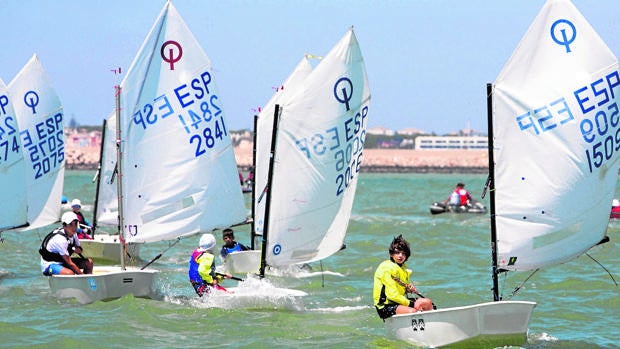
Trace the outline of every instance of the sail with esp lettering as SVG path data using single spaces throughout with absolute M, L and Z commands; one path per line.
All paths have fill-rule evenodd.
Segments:
M 59 222 L 61 210 L 61 202 L 64 180 L 65 158 L 64 121 L 63 108 L 61 102 L 52 85 L 49 77 L 35 54 L 9 84 L 9 93 L 12 99 L 18 127 L 20 131 L 24 161 L 27 201 L 28 230 Z
M 171 2 L 167 2 L 122 81 L 120 124 L 122 143 L 122 206 L 125 238 L 129 242 L 154 242 L 224 228 L 244 221 L 247 214 L 241 189 L 230 136 L 210 59 L 202 49 Z
M 620 76 L 617 59 L 588 22 L 570 1 L 552 0 L 547 2 L 496 79 L 493 89 L 493 121 L 498 267 L 505 270 L 529 270 L 568 261 L 584 253 L 603 239 L 607 230 L 610 206 L 618 177 L 620 138 Z
M 27 213 L 27 195 L 25 177 L 24 161 L 19 130 L 15 113 L 12 104 L 12 99 L 9 95 L 7 87 L 2 79 L 0 79 L 0 181 L 2 189 L 0 192 L 0 231 L 12 229 L 28 224 Z
M 336 253 L 343 247 L 354 198 L 361 163 L 369 109 L 370 93 L 363 57 L 352 27 L 292 93 L 279 103 L 282 109 L 277 131 L 272 183 L 270 183 L 270 210 L 268 214 L 266 263 L 271 266 L 280 266 L 317 261 Z

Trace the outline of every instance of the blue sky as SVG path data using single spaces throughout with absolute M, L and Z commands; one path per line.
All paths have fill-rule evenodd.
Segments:
M 414 128 L 442 134 L 469 127 L 486 131 L 485 84 L 493 81 L 544 3 L 543 0 L 414 0 L 404 1 L 332 0 L 175 0 L 174 4 L 212 61 L 230 130 L 252 129 L 254 109 L 267 103 L 274 90 L 288 75 L 305 53 L 324 55 L 353 25 L 365 59 L 372 95 L 369 127 L 382 126 L 392 129 Z M 66 117 L 84 125 L 100 125 L 103 118 L 114 108 L 113 87 L 117 81 L 111 70 L 117 67 L 128 68 L 164 4 L 165 0 L 54 0 L 0 0 L 0 20 L 3 36 L 0 52 L 0 76 L 7 85 L 33 54 L 37 53 L 63 103 Z M 620 0 L 572 0 L 616 55 L 620 56 Z

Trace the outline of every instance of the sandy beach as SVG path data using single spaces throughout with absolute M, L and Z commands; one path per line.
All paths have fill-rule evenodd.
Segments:
M 486 173 L 488 170 L 488 155 L 486 151 L 476 150 L 423 150 L 401 149 L 365 149 L 363 157 L 362 168 L 362 172 L 400 172 L 423 173 Z M 252 151 L 251 147 L 241 146 L 234 149 L 237 164 L 242 169 L 247 170 L 252 164 Z
M 400 149 L 364 149 L 362 172 L 400 172 L 423 173 L 486 173 L 488 168 L 488 156 L 486 151 L 476 150 L 422 150 Z M 98 165 L 100 150 L 98 146 L 81 146 L 67 141 L 65 152 L 66 156 L 66 169 L 72 169 L 95 170 Z M 252 149 L 251 144 L 243 143 L 234 149 L 235 156 L 238 167 L 242 170 L 248 170 L 252 165 Z

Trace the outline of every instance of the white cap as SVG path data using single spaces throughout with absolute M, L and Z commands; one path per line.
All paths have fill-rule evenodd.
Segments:
M 612 202 L 612 207 L 615 207 L 620 206 L 620 201 L 617 199 L 613 199 Z
M 76 220 L 79 221 L 79 220 L 77 216 L 74 212 L 68 211 L 70 212 L 66 212 L 62 215 L 61 222 L 65 224 L 69 224 Z
M 72 200 L 71 205 L 73 207 L 77 206 L 81 207 L 81 202 L 78 198 Z
M 199 242 L 199 247 L 203 249 L 208 250 L 212 249 L 216 245 L 216 241 L 215 237 L 211 234 L 203 234 Z

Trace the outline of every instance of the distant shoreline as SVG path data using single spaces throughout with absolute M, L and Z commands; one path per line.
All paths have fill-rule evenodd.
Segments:
M 482 174 L 488 173 L 488 155 L 486 151 L 476 150 L 423 150 L 401 149 L 365 149 L 362 162 L 361 171 L 369 173 L 459 173 Z M 99 148 L 95 147 L 71 147 L 67 143 L 65 169 L 70 170 L 96 170 L 98 166 Z M 248 171 L 252 165 L 252 147 L 247 145 L 234 148 L 235 157 L 238 167 L 242 171 Z

